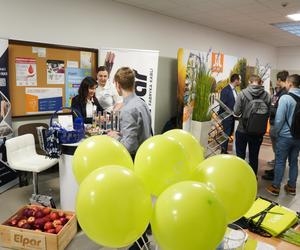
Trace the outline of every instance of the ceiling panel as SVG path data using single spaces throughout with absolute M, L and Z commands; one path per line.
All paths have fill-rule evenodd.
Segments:
M 117 2 L 134 6 L 143 9 L 152 11 L 164 15 L 195 23 L 244 37 L 276 46 L 293 46 L 300 45 L 300 37 L 294 36 L 280 30 L 269 24 L 291 21 L 285 15 L 300 12 L 300 0 L 288 0 L 284 1 L 280 0 L 184 0 L 122 0 L 112 0 Z

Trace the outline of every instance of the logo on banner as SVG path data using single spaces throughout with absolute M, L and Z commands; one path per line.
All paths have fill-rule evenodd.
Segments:
M 225 54 L 221 53 L 212 52 L 212 64 L 211 71 L 214 72 L 219 73 L 223 72 L 224 66 L 224 55 Z

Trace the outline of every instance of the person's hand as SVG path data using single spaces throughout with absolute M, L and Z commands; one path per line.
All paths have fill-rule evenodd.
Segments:
M 113 111 L 118 111 L 124 106 L 123 102 L 119 103 L 116 103 L 114 106 Z
M 114 131 L 115 130 L 111 130 L 107 132 L 107 135 L 115 139 L 118 139 L 120 135 L 120 132 Z

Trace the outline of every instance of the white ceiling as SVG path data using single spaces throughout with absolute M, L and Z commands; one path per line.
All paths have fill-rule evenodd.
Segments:
M 291 20 L 285 17 L 287 14 L 300 13 L 300 0 L 215 0 L 114 0 L 117 2 L 126 4 L 172 17 L 206 26 L 212 28 L 272 45 L 277 47 L 284 46 L 300 46 L 300 37 L 295 36 L 286 32 L 280 30 L 270 25 L 271 23 L 290 22 Z M 287 3 L 286 7 L 281 6 L 283 3 Z

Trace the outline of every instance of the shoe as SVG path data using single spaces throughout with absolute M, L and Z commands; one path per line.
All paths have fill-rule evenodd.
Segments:
M 273 174 L 274 176 L 274 169 L 269 169 L 271 170 L 266 170 L 264 171 L 266 175 L 267 174 Z
M 275 159 L 272 160 L 267 162 L 268 165 L 275 165 Z
M 287 194 L 295 196 L 296 194 L 296 189 L 295 188 L 291 188 L 287 183 L 285 186 L 284 184 L 284 189 Z
M 274 174 L 264 174 L 266 175 L 262 175 L 262 179 L 266 180 L 271 181 L 274 179 Z
M 272 185 L 270 185 L 270 186 L 266 188 L 266 191 L 275 196 L 278 196 L 280 192 L 280 189 L 275 187 Z

